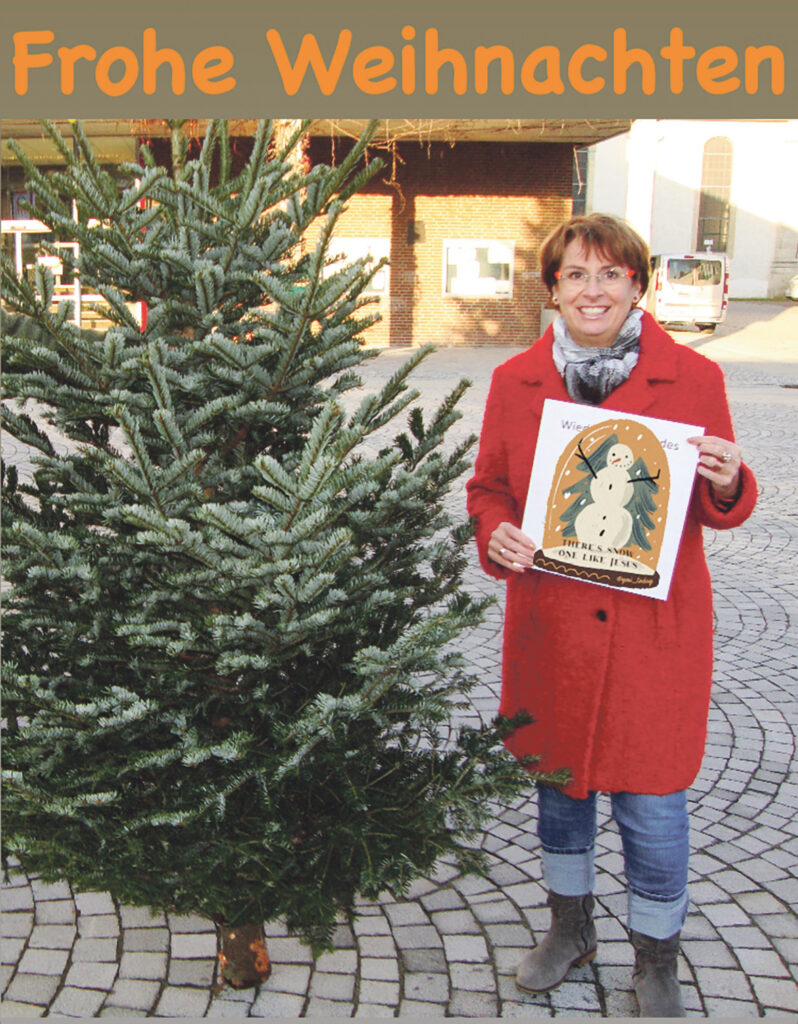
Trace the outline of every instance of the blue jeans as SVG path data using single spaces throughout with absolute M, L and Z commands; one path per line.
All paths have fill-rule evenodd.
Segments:
M 688 907 L 687 883 L 689 844 L 686 791 L 662 795 L 610 793 L 613 817 L 618 825 L 623 846 L 628 893 L 628 923 L 632 930 L 659 939 L 667 938 L 681 930 Z M 539 784 L 538 834 L 543 848 L 543 877 L 550 890 L 566 896 L 583 895 L 592 891 L 594 883 L 594 850 L 596 834 L 596 793 L 592 791 L 586 799 L 572 799 L 551 786 Z

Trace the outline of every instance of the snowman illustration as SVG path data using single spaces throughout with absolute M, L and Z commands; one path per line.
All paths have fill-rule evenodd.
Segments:
M 581 460 L 580 468 L 589 474 L 580 484 L 573 488 L 577 498 L 564 517 L 570 524 L 563 532 L 563 536 L 575 535 L 581 543 L 600 547 L 617 549 L 627 546 L 631 541 L 644 549 L 651 549 L 643 527 L 652 525 L 647 513 L 653 510 L 652 495 L 656 493 L 660 470 L 652 477 L 642 459 L 635 460 L 632 448 L 618 441 L 616 434 L 601 444 L 591 458 L 584 453 L 581 440 L 577 443 L 576 452 Z M 603 460 L 605 466 L 597 468 Z

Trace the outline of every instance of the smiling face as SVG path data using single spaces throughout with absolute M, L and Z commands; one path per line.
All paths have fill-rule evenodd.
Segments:
M 614 267 L 624 271 L 628 269 L 593 249 L 585 249 L 580 239 L 574 239 L 565 248 L 559 270 L 564 274 L 573 271 L 580 271 L 592 275 L 583 286 L 575 287 L 563 279 L 557 282 L 552 291 L 574 341 L 586 347 L 610 347 L 615 341 L 628 314 L 639 299 L 640 291 L 636 278 L 622 277 L 612 282 L 602 282 L 594 275 Z
M 633 454 L 630 448 L 626 445 L 619 443 L 611 447 L 607 453 L 606 460 L 607 467 L 618 467 L 622 469 L 627 470 L 631 467 L 634 460 Z

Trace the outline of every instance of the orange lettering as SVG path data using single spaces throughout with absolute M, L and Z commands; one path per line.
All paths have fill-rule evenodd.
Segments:
M 661 56 L 670 62 L 670 89 L 673 94 L 679 94 L 683 91 L 684 79 L 683 62 L 687 59 L 695 57 L 696 51 L 694 47 L 684 45 L 683 30 L 677 26 L 671 29 L 669 44 L 660 50 Z
M 474 80 L 476 93 L 483 94 L 488 91 L 488 67 L 494 60 L 500 60 L 500 84 L 502 92 L 506 95 L 512 94 L 514 90 L 514 56 L 512 50 L 502 45 L 495 45 L 490 47 L 478 46 L 475 50 L 475 61 Z
M 236 79 L 231 76 L 224 78 L 218 78 L 232 70 L 234 63 L 234 57 L 229 48 L 220 45 L 216 45 L 205 48 L 197 53 L 192 64 L 192 79 L 196 87 L 201 91 L 209 95 L 218 95 L 232 90 L 236 85 Z
M 39 31 L 21 31 L 13 34 L 14 48 L 13 62 L 15 71 L 14 76 L 14 84 L 15 92 L 19 95 L 25 95 L 28 90 L 28 72 L 30 68 L 37 68 L 46 67 L 54 61 L 52 55 L 47 53 L 29 53 L 29 45 L 42 45 L 54 42 L 55 34 L 49 30 Z
M 58 54 L 61 65 L 60 81 L 62 94 L 72 95 L 75 85 L 74 64 L 81 59 L 91 61 L 96 59 L 96 49 L 83 43 L 74 47 L 59 47 Z
M 784 54 L 780 48 L 771 45 L 759 47 L 748 46 L 745 51 L 745 90 L 750 94 L 756 93 L 758 89 L 758 75 L 759 65 L 765 60 L 771 60 L 771 80 L 770 91 L 775 95 L 783 94 L 785 83 L 785 67 Z
M 275 59 L 286 93 L 292 96 L 299 91 L 309 64 L 313 70 L 322 93 L 328 96 L 334 92 L 352 41 L 352 31 L 343 29 L 339 34 L 338 42 L 329 67 L 325 64 L 315 35 L 308 33 L 303 37 L 295 63 L 291 65 L 279 32 L 271 28 L 267 33 L 267 39 Z
M 646 50 L 636 48 L 626 49 L 627 38 L 626 29 L 619 28 L 613 32 L 613 81 L 614 91 L 618 94 L 626 94 L 627 86 L 627 73 L 631 65 L 637 62 L 641 67 L 641 86 L 644 94 L 649 95 L 654 94 L 656 73 L 653 58 Z
M 157 71 L 162 64 L 169 63 L 172 70 L 172 94 L 181 95 L 185 92 L 185 66 L 181 56 L 176 50 L 168 48 L 157 49 L 156 32 L 154 28 L 146 28 L 143 33 L 142 62 L 142 72 L 143 90 L 146 95 L 153 95 L 156 91 Z
M 549 45 L 536 48 L 525 59 L 521 69 L 521 83 L 530 94 L 541 95 L 552 93 L 560 94 L 565 91 L 560 72 L 560 52 L 558 47 Z M 545 64 L 546 76 L 542 81 L 536 77 L 535 73 L 540 64 Z
M 608 57 L 607 50 L 595 44 L 584 44 L 576 49 L 569 60 L 568 69 L 568 77 L 569 81 L 576 91 L 586 95 L 594 94 L 601 91 L 606 84 L 604 77 L 596 76 L 588 80 L 584 78 L 582 72 L 585 61 L 589 59 L 600 61 L 606 61 Z
M 122 46 L 114 46 L 105 51 L 98 61 L 95 72 L 95 79 L 100 90 L 110 96 L 117 97 L 122 95 L 129 91 L 137 79 L 139 71 L 139 65 L 135 54 L 129 48 Z M 112 81 L 109 74 L 111 66 L 118 61 L 122 61 L 124 69 L 121 79 L 117 82 Z
M 436 94 L 438 90 L 440 69 L 444 63 L 451 63 L 453 70 L 453 89 L 456 94 L 463 95 L 467 89 L 467 68 L 465 58 L 458 50 L 450 48 L 438 49 L 439 38 L 437 29 L 431 28 L 425 32 L 425 86 L 427 94 Z
M 699 85 L 707 92 L 714 95 L 721 95 L 734 91 L 740 87 L 740 80 L 737 75 L 720 82 L 722 76 L 728 75 L 735 70 L 738 64 L 738 56 L 735 50 L 726 46 L 716 46 L 705 51 L 698 57 L 696 73 Z
M 392 76 L 376 82 L 378 76 L 387 74 L 394 66 L 395 59 L 391 50 L 384 46 L 374 46 L 366 48 L 355 57 L 353 63 L 353 80 L 357 88 L 368 95 L 376 95 L 388 92 L 395 88 L 398 80 Z
M 405 94 L 410 95 L 415 91 L 415 52 L 414 47 L 407 45 L 402 48 L 401 58 L 402 62 L 402 89 Z M 403 39 L 410 41 L 415 38 L 415 29 L 412 25 L 407 25 L 402 28 L 401 33 Z

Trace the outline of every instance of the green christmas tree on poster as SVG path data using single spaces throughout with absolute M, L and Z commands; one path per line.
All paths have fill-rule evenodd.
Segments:
M 594 501 L 591 486 L 601 470 L 606 469 L 608 452 L 619 445 L 617 434 L 613 433 L 602 441 L 588 457 L 581 452 L 581 440 L 577 449 L 576 469 L 583 475 L 574 483 L 569 483 L 563 491 L 563 496 L 571 502 L 561 514 L 560 519 L 565 524 L 561 535 L 566 538 L 577 537 L 576 520 L 578 515 Z M 635 483 L 625 501 L 619 497 L 614 504 L 620 507 L 625 506 L 629 513 L 631 524 L 629 536 L 623 543 L 635 545 L 644 550 L 651 550 L 651 544 L 646 531 L 655 527 L 650 514 L 657 508 L 652 496 L 657 492 L 656 482 L 652 479 L 644 459 L 638 457 L 629 467 L 624 479 Z
M 448 853 L 467 871 L 481 867 L 477 838 L 495 801 L 510 801 L 529 787 L 529 774 L 502 750 L 497 727 L 448 731 L 458 701 L 474 683 L 455 651 L 457 636 L 480 621 L 484 605 L 461 587 L 470 527 L 452 521 L 443 504 L 473 442 L 445 445 L 465 381 L 426 419 L 407 380 L 426 352 L 419 351 L 376 392 L 344 407 L 343 396 L 360 385 L 364 330 L 374 321 L 363 294 L 376 266 L 328 263 L 327 244 L 346 201 L 379 167 L 365 162 L 366 134 L 338 166 L 300 169 L 291 161 L 307 125 L 276 146 L 270 123 L 260 125 L 244 168 L 233 174 L 227 124 L 213 122 L 195 159 L 178 142 L 171 174 L 144 149 L 121 183 L 100 167 L 79 124 L 71 141 L 46 126 L 66 165 L 45 175 L 24 159 L 37 216 L 78 249 L 82 288 L 103 295 L 107 331 L 82 331 L 71 322 L 69 302 L 52 307 L 53 275 L 40 265 L 31 284 L 3 261 L 3 295 L 10 312 L 4 346 L 4 429 L 37 452 L 32 480 L 4 469 L 5 633 L 4 851 L 47 880 L 66 878 L 78 889 L 108 890 L 125 903 L 204 914 L 229 929 L 281 916 L 319 950 L 329 943 L 336 914 L 362 895 L 401 890 Z M 235 984 L 255 982 L 264 970 L 231 944 L 227 974 Z M 141 301 L 148 310 L 143 331 L 130 308 Z M 69 440 L 66 452 L 53 446 L 52 430 Z

